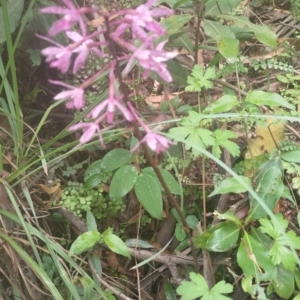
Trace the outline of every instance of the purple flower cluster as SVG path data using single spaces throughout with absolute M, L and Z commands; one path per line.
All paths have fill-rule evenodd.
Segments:
M 128 122 L 137 122 L 145 132 L 145 136 L 133 150 L 137 148 L 140 144 L 145 142 L 156 154 L 167 150 L 171 142 L 162 136 L 152 132 L 149 128 L 137 115 L 129 101 L 125 103 L 117 88 L 115 73 L 117 64 L 122 60 L 128 59 L 125 73 L 129 71 L 134 60 L 144 69 L 143 74 L 144 78 L 148 77 L 150 71 L 154 71 L 167 82 L 171 82 L 172 78 L 164 62 L 176 56 L 178 52 L 165 52 L 163 48 L 166 42 L 162 42 L 155 46 L 154 40 L 166 34 L 165 30 L 155 19 L 156 17 L 169 16 L 173 11 L 167 8 L 157 8 L 151 9 L 156 0 L 150 0 L 146 3 L 134 9 L 119 11 L 118 15 L 123 18 L 110 22 L 109 27 L 117 29 L 113 32 L 109 33 L 110 39 L 127 51 L 128 55 L 116 58 L 108 65 L 110 69 L 109 76 L 109 97 L 93 109 L 88 116 L 92 121 L 71 126 L 68 130 L 76 130 L 81 129 L 83 133 L 80 139 L 80 145 L 89 142 L 97 133 L 103 146 L 103 140 L 99 125 L 104 119 L 108 123 L 113 123 L 115 115 L 117 110 Z M 55 6 L 41 9 L 42 13 L 64 15 L 52 25 L 48 33 L 49 37 L 38 36 L 54 45 L 44 49 L 42 53 L 51 67 L 66 73 L 70 68 L 72 55 L 76 56 L 73 66 L 73 73 L 76 74 L 85 63 L 90 51 L 101 58 L 106 56 L 99 47 L 108 45 L 110 41 L 98 42 L 95 37 L 108 32 L 107 28 L 96 31 L 88 35 L 83 17 L 84 14 L 94 10 L 84 7 L 78 8 L 74 6 L 71 0 L 63 0 L 65 7 Z M 81 109 L 85 107 L 84 89 L 93 81 L 93 77 L 88 79 L 79 86 L 75 87 L 59 81 L 49 81 L 52 83 L 67 88 L 53 98 L 56 100 L 68 99 L 67 108 Z M 71 43 L 64 47 L 50 38 L 63 31 Z M 122 38 L 123 33 L 129 29 L 132 33 L 132 39 L 140 41 L 140 46 L 136 47 Z M 74 24 L 78 24 L 82 34 L 71 30 Z

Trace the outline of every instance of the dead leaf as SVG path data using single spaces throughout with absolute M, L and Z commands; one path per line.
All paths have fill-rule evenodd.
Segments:
M 269 153 L 272 149 L 276 148 L 276 144 L 277 145 L 284 140 L 284 136 L 285 126 L 283 122 L 279 122 L 275 123 L 275 121 L 271 118 L 267 118 L 267 122 L 270 126 L 258 126 L 255 131 L 256 135 L 254 139 L 250 141 L 249 145 L 249 149 L 245 155 L 245 159 L 250 159 L 253 157 L 258 156 L 265 153 Z
M 60 187 L 60 183 L 57 183 L 55 186 L 51 187 L 47 187 L 46 185 L 40 184 L 39 185 L 40 189 L 45 193 L 49 195 L 56 194 L 57 194 L 58 190 L 59 192 Z
M 98 18 L 87 22 L 87 23 L 89 26 L 96 27 L 101 26 L 105 24 L 105 20 L 104 17 L 100 16 Z M 114 19 L 118 16 L 119 16 L 119 13 L 117 13 L 109 17 L 109 21 L 110 21 Z

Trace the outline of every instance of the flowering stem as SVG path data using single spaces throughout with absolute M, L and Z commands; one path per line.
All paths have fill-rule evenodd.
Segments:
M 183 225 L 183 228 L 187 235 L 188 240 L 190 244 L 191 249 L 195 267 L 195 270 L 198 270 L 198 266 L 197 255 L 196 250 L 193 243 L 189 228 L 184 215 L 181 209 L 170 190 L 167 185 L 162 175 L 156 162 L 151 156 L 147 147 L 146 143 L 141 143 L 147 162 L 150 164 L 154 171 L 166 194 L 169 200 L 173 206 L 176 210 L 180 218 Z M 125 103 L 130 103 L 127 90 L 122 77 L 121 71 L 117 57 L 115 42 L 110 36 L 109 31 L 109 22 L 108 17 L 105 17 L 106 26 L 107 30 L 107 36 L 109 43 L 110 50 L 116 62 L 115 69 L 115 74 L 118 79 L 121 91 L 123 95 L 123 99 Z M 139 125 L 137 121 L 131 121 L 134 128 L 134 134 L 140 142 L 143 138 L 142 134 L 139 128 Z

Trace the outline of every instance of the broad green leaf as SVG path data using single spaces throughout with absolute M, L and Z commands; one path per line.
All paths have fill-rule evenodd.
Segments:
M 173 15 L 163 19 L 160 23 L 166 30 L 169 36 L 176 33 L 183 28 L 184 25 L 189 22 L 192 17 L 192 15 L 186 14 L 180 14 L 178 15 Z
M 273 286 L 275 291 L 281 298 L 285 299 L 289 299 L 294 292 L 295 285 L 294 282 L 294 272 L 286 270 L 280 265 L 281 266 L 277 266 L 277 278 L 273 280 Z
M 295 151 L 282 152 L 280 155 L 281 158 L 286 161 L 296 163 L 300 163 L 300 152 L 299 150 L 295 150 Z
M 195 228 L 196 230 L 197 225 L 199 222 L 199 221 L 196 216 L 192 215 L 188 215 L 186 218 L 186 221 L 190 229 L 194 230 Z
M 87 221 L 86 222 L 88 229 L 88 231 L 97 231 L 97 224 L 94 216 L 90 210 L 88 210 L 86 216 Z
M 162 212 L 163 208 L 162 201 L 162 196 L 160 187 L 157 181 L 153 176 L 146 174 L 141 174 L 137 179 L 135 186 L 135 192 L 138 199 L 147 212 L 153 217 L 160 220 L 162 217 Z
M 221 223 L 220 223 L 213 227 L 205 231 L 195 239 L 195 246 L 207 250 L 217 252 L 223 252 L 227 251 L 237 244 L 241 229 L 241 225 L 231 221 L 226 221 Z
M 86 181 L 85 179 L 84 188 L 88 190 L 89 190 L 97 186 L 102 182 L 104 175 L 103 173 L 99 173 L 97 174 L 93 174 L 93 175 L 88 177 Z
M 274 164 L 270 167 L 261 172 L 261 174 L 257 177 L 256 184 L 256 191 L 259 196 L 272 211 L 275 207 L 277 202 L 282 195 L 283 194 L 284 186 L 282 179 L 282 171 L 280 167 L 280 161 L 277 159 L 273 160 L 279 163 L 278 164 Z M 266 216 L 267 214 L 265 211 L 257 201 L 250 196 L 250 211 L 248 215 L 247 221 L 258 219 Z
M 212 15 L 210 16 L 216 15 L 230 13 L 234 11 L 241 1 L 242 0 L 209 0 L 205 2 L 205 16 Z
M 217 42 L 217 46 L 221 54 L 231 63 L 235 62 L 239 52 L 239 42 L 236 38 L 234 34 L 228 27 L 228 26 L 223 25 L 218 22 L 209 20 L 205 20 L 204 23 L 204 29 L 205 33 L 213 38 Z
M 7 5 L 9 21 L 10 32 L 13 33 L 17 27 L 21 18 L 24 6 L 24 0 L 15 0 L 11 1 L 7 1 Z M 2 7 L 0 7 L 0 44 L 4 42 L 6 39 L 5 30 Z
M 126 245 L 119 237 L 114 234 L 104 234 L 103 232 L 103 239 L 106 244 L 109 248 L 111 250 L 116 253 L 124 256 L 130 258 L 130 254 Z
M 102 168 L 105 172 L 109 172 L 117 169 L 129 162 L 129 161 L 132 157 L 132 153 L 125 149 L 119 148 L 110 151 L 103 157 L 101 166 Z
M 299 294 L 292 299 L 294 300 L 300 300 L 300 294 Z
M 173 60 L 170 60 L 166 62 L 168 70 L 170 73 L 172 77 L 174 83 L 178 88 L 183 87 L 185 87 L 187 84 L 187 80 L 188 74 L 185 68 L 177 61 Z
M 225 178 L 219 185 L 215 187 L 215 190 L 207 197 L 211 197 L 218 194 L 237 193 L 242 193 L 247 191 L 247 189 L 234 177 L 227 177 L 229 178 Z M 250 188 L 252 187 L 250 179 L 244 176 L 239 176 L 240 181 L 241 180 Z
M 169 40 L 166 46 L 171 48 L 173 47 L 177 48 L 181 47 L 187 50 L 190 54 L 194 54 L 193 53 L 194 46 L 190 38 L 187 34 L 186 32 L 182 32 L 178 37 L 174 38 L 171 38 L 175 36 L 175 35 L 169 37 Z
M 274 106 L 285 107 L 293 110 L 295 109 L 294 105 L 293 105 L 289 103 L 280 95 L 276 93 L 260 91 L 259 90 L 256 90 L 248 92 L 245 102 L 249 102 L 258 105 L 263 105 Z
M 256 278 L 257 282 L 264 281 L 268 281 L 276 278 L 277 273 L 276 268 L 272 262 L 271 258 L 266 250 L 261 243 L 255 240 L 252 236 L 245 232 L 239 247 L 237 255 L 237 260 L 238 264 L 243 271 L 246 277 L 252 277 Z
M 138 176 L 138 172 L 135 166 L 131 165 L 125 165 L 117 170 L 113 177 L 110 185 L 109 192 L 110 199 L 118 199 L 122 198 L 131 190 L 135 183 Z
M 94 161 L 93 163 L 89 165 L 85 172 L 84 178 L 84 182 L 85 181 L 90 177 L 96 174 L 98 174 L 102 172 L 103 171 L 102 166 L 102 159 L 100 160 Z
M 221 113 L 226 112 L 230 110 L 234 107 L 240 104 L 236 96 L 235 95 L 231 95 L 227 94 L 225 95 L 224 95 L 220 98 L 207 106 L 203 112 L 204 113 Z
M 182 222 L 180 222 L 176 224 L 175 231 L 175 235 L 178 241 L 181 242 L 186 239 L 186 232 L 184 231 Z
M 161 167 L 159 167 L 161 173 L 163 178 L 165 181 L 168 187 L 172 193 L 177 195 L 181 195 L 181 190 L 180 186 L 178 182 L 169 171 L 166 170 Z M 144 168 L 142 171 L 143 174 L 148 174 L 155 177 L 155 178 L 163 190 L 163 188 L 160 183 L 152 167 L 146 167 L 148 168 Z
M 78 236 L 76 240 L 73 243 L 70 249 L 69 255 L 77 255 L 81 253 L 89 250 L 92 248 L 100 241 L 101 235 L 98 231 L 93 231 L 95 230 L 91 231 L 88 231 Z
M 247 17 L 242 16 L 230 15 L 225 15 L 223 14 L 219 17 L 226 19 L 224 20 L 229 20 L 233 21 L 236 25 L 238 25 L 242 27 L 246 27 L 252 30 L 258 40 L 259 41 L 269 46 L 273 47 L 277 47 L 277 37 L 275 33 L 271 29 L 264 25 L 265 26 L 258 25 L 251 23 Z
M 298 267 L 295 271 L 295 281 L 298 288 L 299 290 L 300 288 L 300 270 Z

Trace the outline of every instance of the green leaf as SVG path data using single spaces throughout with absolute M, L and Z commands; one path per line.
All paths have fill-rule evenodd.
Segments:
M 164 286 L 164 290 L 165 300 L 172 300 L 177 299 L 176 296 L 176 295 L 173 285 L 169 282 L 167 282 Z
M 84 184 L 84 188 L 88 190 L 89 190 L 97 186 L 101 183 L 103 178 L 103 174 L 99 173 L 100 174 L 95 174 L 89 177 L 88 178 L 85 182 Z
M 213 38 L 217 42 L 217 46 L 221 54 L 231 63 L 235 62 L 239 52 L 239 42 L 236 38 L 234 34 L 228 27 L 228 26 L 223 25 L 218 22 L 209 20 L 205 20 L 204 23 L 204 29 L 205 33 Z
M 11 1 L 7 1 L 7 6 L 9 21 L 10 33 L 13 33 L 17 27 L 21 18 L 24 6 L 24 0 L 15 0 Z M 0 44 L 6 41 L 5 27 L 4 24 L 2 7 L 0 7 Z
M 89 165 L 85 172 L 84 178 L 84 182 L 85 181 L 90 177 L 96 174 L 103 172 L 102 165 L 102 159 L 100 160 L 94 161 L 93 163 Z
M 101 235 L 98 231 L 93 231 L 95 230 L 91 231 L 88 231 L 78 236 L 76 240 L 73 243 L 70 249 L 69 255 L 77 255 L 81 253 L 89 250 L 92 248 L 100 241 Z
M 181 300 L 191 300 L 195 299 L 199 297 L 204 300 L 229 300 L 231 299 L 221 294 L 225 293 L 231 293 L 233 290 L 233 286 L 230 284 L 224 282 L 226 281 L 220 281 L 213 287 L 209 291 L 209 288 L 205 280 L 201 274 L 197 274 L 191 271 L 190 276 L 191 282 L 186 281 L 184 280 L 181 284 L 176 291 L 181 296 Z
M 103 157 L 101 166 L 104 171 L 106 172 L 110 172 L 119 168 L 129 162 L 129 161 L 132 157 L 132 153 L 125 149 L 119 148 L 110 151 Z
M 186 69 L 177 61 L 173 60 L 170 60 L 166 62 L 168 71 L 169 71 L 172 77 L 173 81 L 177 88 L 184 87 L 187 85 L 187 80 L 188 74 Z M 162 82 L 162 80 L 157 80 L 160 82 Z M 154 78 L 158 79 L 157 76 Z
M 282 152 L 280 155 L 281 159 L 285 160 L 286 161 L 296 163 L 300 163 L 300 152 L 299 150 L 295 150 L 295 151 Z
M 136 181 L 138 176 L 138 172 L 135 166 L 131 165 L 125 165 L 117 170 L 113 177 L 110 185 L 109 192 L 110 199 L 120 199 L 124 197 L 132 188 L 134 185 Z
M 298 288 L 299 290 L 300 286 L 300 270 L 298 267 L 295 271 L 295 281 Z
M 215 136 L 215 143 L 212 150 L 213 154 L 218 158 L 220 158 L 221 152 L 219 146 L 221 146 L 226 149 L 227 149 L 230 154 L 234 157 L 238 157 L 240 154 L 240 150 L 239 146 L 235 143 L 229 140 L 231 138 L 236 138 L 238 137 L 236 133 L 232 131 L 228 130 L 224 130 L 218 129 L 214 132 Z
M 189 22 L 192 17 L 192 15 L 186 14 L 181 14 L 179 15 L 173 15 L 163 19 L 160 23 L 166 30 L 169 36 L 176 33 L 183 28 L 184 25 Z
M 215 190 L 207 197 L 211 197 L 218 194 L 237 193 L 242 193 L 247 191 L 247 189 L 234 177 L 227 177 L 229 178 L 225 178 L 219 185 L 215 187 Z M 250 178 L 248 178 L 244 176 L 238 176 L 241 181 L 242 181 L 250 188 L 252 187 Z
M 286 270 L 281 265 L 277 267 L 277 278 L 273 280 L 273 286 L 275 291 L 281 298 L 285 299 L 289 299 L 294 292 L 295 288 L 294 279 L 294 272 Z
M 195 299 L 204 295 L 205 293 L 209 291 L 209 289 L 207 284 L 205 280 L 201 274 L 197 274 L 193 272 L 191 272 L 189 276 L 190 276 L 191 282 L 189 282 L 184 280 L 176 290 L 177 293 L 182 296 L 181 300 L 190 300 Z
M 168 187 L 172 193 L 177 195 L 181 195 L 181 190 L 180 186 L 178 182 L 169 171 L 166 170 L 161 167 L 159 167 L 160 173 L 161 171 L 162 176 L 166 183 Z M 143 174 L 148 174 L 152 176 L 156 179 L 162 190 L 163 190 L 163 188 L 160 183 L 152 167 L 146 167 L 148 168 L 144 168 L 142 171 Z
M 239 102 L 236 96 L 235 95 L 231 95 L 228 94 L 224 95 L 216 101 L 208 105 L 203 112 L 204 113 L 221 113 L 226 112 L 230 110 L 239 104 Z
M 202 88 L 206 88 L 208 89 L 213 87 L 213 83 L 212 83 L 211 79 L 215 79 L 216 77 L 215 69 L 208 67 L 204 75 L 204 72 L 203 67 L 199 65 L 195 65 L 193 69 L 192 68 L 192 72 L 191 76 L 188 76 L 187 81 L 189 85 L 185 87 L 185 91 L 197 92 L 201 92 Z
M 220 17 L 226 19 L 224 20 L 229 20 L 233 21 L 236 25 L 238 25 L 242 27 L 246 27 L 252 30 L 258 40 L 259 41 L 269 46 L 273 47 L 277 47 L 277 37 L 275 33 L 271 29 L 264 25 L 265 26 L 256 25 L 250 22 L 248 18 L 243 16 L 227 15 L 222 14 Z
M 227 221 L 220 223 L 213 227 L 205 231 L 195 239 L 195 246 L 207 250 L 217 252 L 223 252 L 227 251 L 237 244 L 240 233 L 241 225 L 231 221 Z
M 146 174 L 141 174 L 137 179 L 135 186 L 135 192 L 138 199 L 147 212 L 153 217 L 160 220 L 162 217 L 162 210 L 163 210 L 161 190 L 159 185 L 154 177 L 150 175 Z
M 237 255 L 237 260 L 238 264 L 243 271 L 246 277 L 252 277 L 256 278 L 257 282 L 264 281 L 268 281 L 276 278 L 277 275 L 276 268 L 271 260 L 271 258 L 268 254 L 266 250 L 261 243 L 254 239 L 252 236 L 245 232 L 239 247 Z
M 175 235 L 178 241 L 181 242 L 186 239 L 186 232 L 184 231 L 182 222 L 180 222 L 176 224 L 175 231 Z
M 258 195 L 264 202 L 269 208 L 270 210 L 274 210 L 277 202 L 282 195 L 283 194 L 284 186 L 282 179 L 282 172 L 279 159 L 275 159 L 278 164 L 274 164 L 270 165 L 270 167 L 266 169 L 257 177 L 256 182 L 256 191 Z M 250 197 L 250 211 L 247 219 L 248 221 L 258 219 L 266 216 L 267 214 L 261 205 L 252 197 Z
M 109 248 L 111 250 L 116 253 L 124 256 L 130 258 L 130 254 L 126 245 L 119 237 L 114 234 L 110 233 L 112 232 L 106 233 L 104 231 L 103 235 L 103 239 L 106 244 Z
M 231 13 L 235 10 L 241 1 L 242 0 L 209 0 L 205 2 L 205 16 L 211 15 L 210 16 L 222 14 Z
M 197 225 L 199 222 L 199 221 L 196 216 L 192 215 L 188 215 L 186 218 L 186 222 L 187 222 L 189 228 L 193 230 L 196 229 Z
M 248 92 L 245 102 L 249 102 L 258 105 L 279 106 L 288 108 L 293 110 L 295 109 L 294 105 L 293 105 L 289 103 L 280 95 L 276 93 L 267 92 L 256 90 Z
M 180 36 L 175 38 L 172 38 L 176 35 L 175 34 L 170 36 L 169 38 L 169 42 L 166 45 L 166 46 L 171 48 L 173 47 L 178 48 L 180 47 L 185 49 L 191 54 L 193 54 L 194 45 L 190 38 L 187 34 L 186 32 L 181 32 Z
M 295 232 L 291 231 L 291 230 L 287 232 L 286 236 L 282 234 L 282 230 L 285 230 L 288 226 L 288 220 L 283 218 L 282 214 L 276 214 L 275 216 L 280 225 L 280 227 L 274 224 L 271 220 L 264 218 L 260 220 L 261 225 L 260 230 L 265 233 L 272 237 L 274 241 L 273 240 L 272 246 L 269 251 L 269 255 L 272 257 L 272 261 L 274 265 L 278 265 L 282 263 L 286 270 L 294 271 L 297 262 L 297 258 L 293 252 L 290 248 L 291 247 L 295 249 L 300 249 L 300 237 L 296 236 Z

